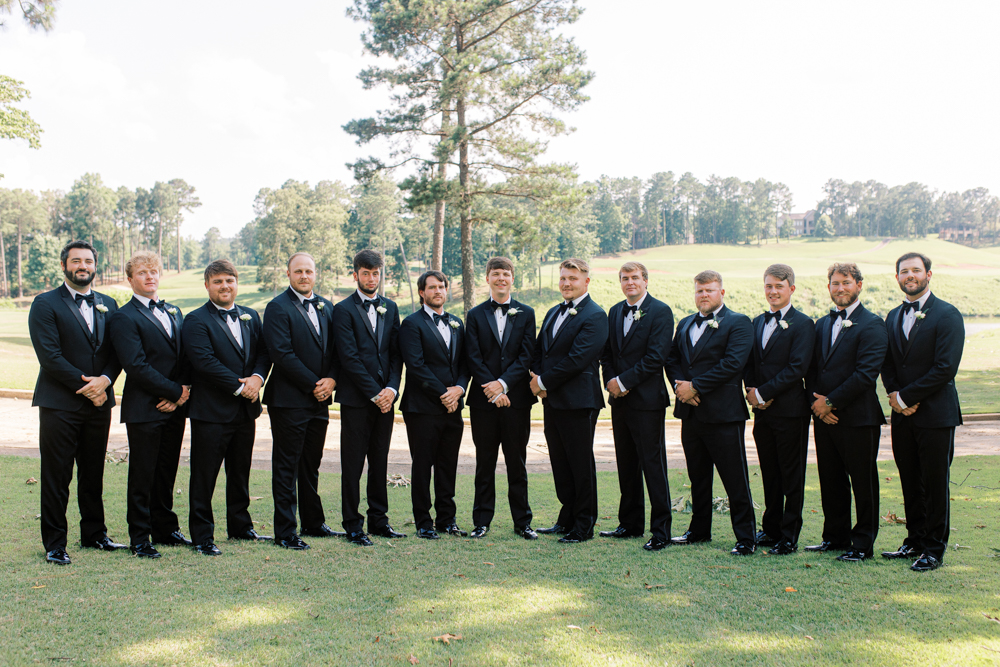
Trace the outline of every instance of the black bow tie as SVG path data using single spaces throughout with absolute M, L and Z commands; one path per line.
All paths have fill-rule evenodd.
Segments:
M 700 326 L 704 322 L 708 320 L 714 320 L 715 316 L 714 312 L 707 315 L 696 314 L 694 321 L 694 326 Z
M 303 299 L 303 306 L 311 305 L 315 307 L 319 300 L 319 296 L 314 296 L 310 298 Z
M 158 301 L 154 301 L 150 300 L 148 306 L 151 311 L 155 311 L 158 307 L 162 311 L 166 312 L 166 304 L 163 300 Z
M 572 301 L 568 301 L 563 303 L 559 307 L 558 316 L 562 316 L 566 313 L 568 309 L 572 307 Z
M 370 308 L 377 308 L 379 304 L 379 299 L 362 299 L 362 306 L 366 311 Z
M 85 295 L 79 293 L 75 295 L 75 301 L 78 307 L 81 302 L 86 301 L 90 307 L 94 307 L 94 300 L 95 300 L 93 292 Z
M 440 315 L 434 312 L 433 316 L 433 320 L 436 327 L 442 321 L 446 323 L 446 324 L 450 322 L 450 315 L 447 313 Z
M 218 311 L 220 316 L 224 319 L 228 316 L 230 318 L 234 321 L 238 320 L 239 314 L 238 310 L 234 306 L 234 308 L 228 310 L 224 310 L 220 309 Z
M 912 302 L 908 301 L 902 301 L 902 313 L 904 316 L 908 314 L 909 311 L 919 311 L 920 307 L 919 301 Z
M 764 312 L 764 321 L 765 327 L 768 323 L 769 319 L 773 318 L 776 322 L 780 319 L 781 315 L 781 310 L 773 312 Z
M 490 309 L 495 311 L 498 308 L 502 310 L 502 314 L 506 315 L 510 307 L 510 303 L 501 304 L 492 299 L 490 301 Z
M 626 305 L 624 308 L 624 316 L 627 317 L 629 313 L 633 314 L 638 311 L 639 306 L 637 305 Z
M 847 320 L 847 309 L 841 310 L 830 310 L 829 317 L 834 321 L 839 318 Z

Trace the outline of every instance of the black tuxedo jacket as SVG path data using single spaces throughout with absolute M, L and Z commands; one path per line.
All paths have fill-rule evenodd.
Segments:
M 91 333 L 69 289 L 64 284 L 53 290 L 36 296 L 32 303 L 28 320 L 30 337 L 40 366 L 32 401 L 33 406 L 76 412 L 93 403 L 76 392 L 86 384 L 80 376 L 97 377 L 105 374 L 112 382 L 106 391 L 107 401 L 98 409 L 102 411 L 110 410 L 115 404 L 113 385 L 122 369 L 107 331 L 109 319 L 118 309 L 115 299 L 94 291 L 95 300 L 93 312 L 95 331 Z M 99 312 L 98 305 L 107 309 L 106 313 Z
M 241 348 L 225 320 L 219 314 L 218 308 L 209 301 L 186 316 L 183 323 L 182 336 L 185 353 L 192 368 L 192 397 L 189 410 L 189 418 L 214 423 L 232 423 L 242 415 L 255 420 L 262 412 L 260 401 L 252 402 L 240 396 L 234 396 L 234 392 L 243 385 L 238 380 L 258 373 L 265 381 L 272 365 L 262 335 L 262 327 L 259 314 L 251 308 L 234 306 L 241 315 L 249 316 L 249 321 L 239 320 L 243 343 Z
M 465 350 L 465 327 L 455 315 L 449 314 L 452 322 L 458 322 L 458 327 L 450 327 L 450 347 L 446 347 L 444 340 L 425 309 L 421 309 L 405 318 L 400 327 L 399 344 L 403 361 L 406 365 L 407 379 L 400 405 L 401 411 L 440 415 L 449 414 L 439 398 L 451 387 L 458 386 L 466 391 L 469 381 L 469 374 Z M 462 410 L 464 401 L 460 398 L 458 411 Z
M 680 402 L 675 405 L 674 416 L 683 419 L 695 416 L 704 423 L 723 423 L 746 420 L 749 416 L 742 387 L 743 374 L 753 346 L 753 325 L 748 317 L 723 307 L 715 317 L 717 329 L 707 325 L 694 348 L 690 345 L 689 330 L 694 321 L 694 314 L 682 319 L 677 328 L 666 366 L 666 372 L 670 382 L 689 381 L 700 396 L 700 404 L 696 407 Z
M 112 316 L 109 323 L 110 334 L 117 354 L 127 375 L 122 400 L 121 423 L 140 423 L 166 420 L 177 414 L 160 412 L 156 407 L 162 398 L 174 402 L 180 399 L 184 385 L 190 384 L 190 368 L 182 349 L 182 328 L 183 314 L 179 308 L 166 304 L 172 327 L 172 336 L 168 336 L 160 322 L 143 303 L 134 297 Z M 187 411 L 186 404 L 178 410 Z
M 467 316 L 467 358 L 473 381 L 468 394 L 468 405 L 475 408 L 499 409 L 488 401 L 481 385 L 501 378 L 508 387 L 507 395 L 513 408 L 526 408 L 537 402 L 529 387 L 531 365 L 534 347 L 535 327 L 535 315 L 532 308 L 511 298 L 510 306 L 518 311 L 514 316 L 508 312 L 504 335 L 500 337 L 494 310 L 489 308 L 490 299 L 483 303 L 470 310 Z
M 271 377 L 265 388 L 264 404 L 277 408 L 314 408 L 318 402 L 313 394 L 316 382 L 324 378 L 338 379 L 338 364 L 332 332 L 333 303 L 321 296 L 315 308 L 321 331 L 317 333 L 296 293 L 290 287 L 269 302 L 264 310 L 263 335 L 273 367 Z M 320 404 L 330 405 L 332 399 L 328 398 Z
M 554 306 L 547 313 L 536 341 L 532 369 L 542 379 L 547 395 L 543 400 L 544 405 L 558 410 L 600 409 L 605 406 L 603 389 L 600 382 L 599 361 L 608 339 L 608 318 L 604 311 L 588 294 L 576 307 L 577 314 L 567 316 L 554 337 L 550 337 L 550 331 L 558 313 L 559 306 Z
M 339 363 L 339 375 L 336 390 L 336 401 L 343 405 L 362 407 L 371 405 L 371 400 L 387 387 L 399 393 L 403 361 L 399 349 L 399 337 L 400 325 L 397 303 L 379 295 L 380 305 L 387 310 L 384 314 L 376 314 L 376 328 L 373 332 L 366 310 L 362 308 L 360 296 L 356 290 L 352 295 L 337 304 L 333 312 L 333 336 Z
M 660 410 L 669 406 L 670 402 L 664 379 L 663 368 L 670 351 L 674 325 L 672 312 L 669 306 L 647 294 L 640 308 L 642 315 L 629 329 L 628 336 L 624 335 L 624 307 L 627 302 L 623 301 L 612 307 L 608 316 L 609 326 L 608 341 L 601 359 L 604 385 L 617 376 L 629 392 L 621 398 L 609 397 L 611 405 L 625 406 L 639 410 Z
M 888 393 L 896 391 L 908 407 L 920 402 L 920 406 L 910 418 L 894 412 L 891 420 L 909 419 L 919 428 L 935 428 L 952 427 L 962 424 L 961 410 L 954 380 L 962 357 L 965 336 L 962 316 L 956 308 L 931 293 L 922 310 L 924 318 L 915 320 L 908 339 L 902 333 L 900 307 L 892 309 L 885 320 L 889 336 L 889 352 L 881 369 L 883 383 Z
M 746 387 L 755 387 L 764 403 L 773 399 L 773 404 L 766 410 L 753 409 L 755 417 L 800 417 L 809 415 L 811 402 L 807 400 L 804 384 L 804 379 L 812 361 L 815 333 L 815 322 L 791 306 L 782 321 L 787 322 L 787 328 L 782 328 L 779 323 L 771 335 L 766 348 L 761 348 L 766 319 L 762 313 L 753 320 L 754 336 L 751 358 L 745 369 L 744 380 Z
M 842 328 L 832 346 L 832 318 L 823 316 L 815 325 L 813 361 L 806 377 L 806 395 L 810 401 L 814 400 L 813 393 L 826 396 L 833 405 L 840 424 L 853 427 L 881 425 L 885 423 L 883 412 L 875 391 L 876 380 L 885 360 L 888 342 L 885 322 L 859 304 L 850 317 L 852 324 L 849 328 Z

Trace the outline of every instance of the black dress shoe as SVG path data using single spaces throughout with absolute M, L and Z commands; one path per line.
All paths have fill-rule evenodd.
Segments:
M 231 540 L 264 541 L 272 541 L 274 537 L 267 535 L 259 535 L 252 527 L 243 532 L 238 534 L 231 534 L 227 537 Z
M 711 542 L 711 537 L 702 537 L 694 536 L 690 530 L 679 536 L 671 537 L 671 543 L 679 545 L 685 545 Z
M 755 536 L 755 539 L 758 546 L 773 546 L 777 544 L 780 540 L 774 538 L 769 536 L 765 531 L 758 531 Z
M 843 562 L 859 562 L 873 558 L 873 552 L 869 551 L 861 551 L 852 549 L 837 557 L 836 560 Z
M 432 529 L 421 528 L 417 530 L 417 537 L 423 539 L 436 540 L 441 538 L 438 532 Z
M 654 536 L 642 546 L 644 550 L 651 551 L 659 551 L 671 545 L 671 541 L 666 539 L 660 538 Z
M 297 535 L 293 533 L 292 535 L 287 538 L 274 540 L 274 544 L 280 547 L 292 550 L 307 550 L 311 547 L 306 543 Z
M 354 532 L 350 532 L 345 536 L 350 543 L 363 547 L 374 546 L 374 544 L 367 534 L 362 531 L 358 531 Z
M 756 544 L 739 541 L 730 552 L 731 555 L 748 556 L 756 552 Z
M 462 530 L 454 523 L 453 523 L 441 528 L 437 528 L 438 532 L 443 532 L 455 536 L 465 537 L 469 535 L 466 531 Z
M 918 558 L 922 555 L 915 547 L 904 544 L 895 551 L 886 551 L 881 553 L 881 557 L 888 559 L 914 559 Z
M 847 543 L 836 543 L 824 541 L 819 544 L 804 547 L 804 551 L 816 552 L 839 551 L 847 551 L 851 550 L 851 544 Z
M 767 552 L 770 555 L 788 555 L 796 552 L 798 550 L 798 546 L 786 540 L 782 540 Z
M 930 555 L 925 553 L 911 565 L 910 569 L 917 572 L 927 572 L 938 568 L 943 564 L 940 560 Z
M 123 550 L 128 548 L 128 545 L 114 542 L 106 536 L 91 541 L 81 542 L 81 547 L 109 551 Z
M 46 557 L 47 562 L 59 565 L 67 565 L 71 564 L 71 560 L 64 548 L 57 548 L 47 552 Z
M 621 526 L 619 526 L 612 531 L 601 531 L 599 534 L 600 537 L 624 538 L 643 537 L 643 531 L 630 530 Z
M 161 555 L 149 541 L 137 544 L 131 545 L 130 549 L 131 553 L 137 557 L 142 558 L 156 559 L 161 557 Z
M 347 535 L 347 532 L 336 531 L 332 529 L 325 523 L 310 529 L 303 529 L 301 532 L 302 535 L 314 537 L 343 537 Z
M 570 529 L 557 523 L 549 528 L 536 529 L 537 534 L 566 534 L 570 532 Z
M 514 532 L 518 535 L 527 540 L 534 540 L 538 539 L 538 535 L 536 531 L 532 529 L 529 524 L 529 526 L 524 526 L 519 528 L 515 528 Z
M 489 526 L 476 526 L 469 536 L 472 538 L 477 539 L 485 537 L 489 532 L 490 529 Z
M 392 539 L 399 539 L 407 537 L 407 535 L 396 531 L 388 524 L 380 529 L 370 531 L 371 535 Z
M 557 541 L 557 542 L 571 544 L 580 543 L 588 540 L 592 538 L 592 535 L 584 535 L 575 531 L 570 531 Z
M 195 545 L 194 550 L 201 555 L 210 556 L 218 556 L 223 554 L 213 542 L 207 542 L 206 543 Z
M 170 546 L 192 546 L 192 541 L 186 538 L 180 530 L 176 530 L 165 537 L 159 538 L 154 538 L 151 542 L 159 545 Z

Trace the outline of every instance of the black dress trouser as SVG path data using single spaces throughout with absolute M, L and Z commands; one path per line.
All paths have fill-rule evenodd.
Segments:
M 921 428 L 914 426 L 911 419 L 898 417 L 892 421 L 891 430 L 893 455 L 899 471 L 907 522 L 907 537 L 904 543 L 921 552 L 942 560 L 946 549 L 950 532 L 950 466 L 953 460 L 955 427 L 935 428 Z
M 759 460 L 764 491 L 765 508 L 762 519 L 762 530 L 773 540 L 785 540 L 796 546 L 803 522 L 804 490 L 810 416 L 790 417 L 762 415 L 759 411 L 754 418 L 753 434 Z
M 496 495 L 496 469 L 499 451 L 502 447 L 507 474 L 509 507 L 515 528 L 529 527 L 533 518 L 528 499 L 528 482 L 526 468 L 526 449 L 530 433 L 530 407 L 516 408 L 512 407 L 500 408 L 489 407 L 470 409 L 472 435 L 476 451 L 475 491 L 472 518 L 474 526 L 490 526 L 495 515 Z
M 455 490 L 458 457 L 464 428 L 464 424 L 460 411 L 447 414 L 427 414 L 412 412 L 403 412 L 412 462 L 411 473 L 411 497 L 413 509 L 413 518 L 417 529 L 430 529 L 435 527 L 440 530 L 454 523 L 456 515 Z M 431 481 L 433 475 L 435 520 L 431 520 Z
M 179 529 L 178 517 L 173 510 L 174 488 L 185 427 L 186 411 L 177 410 L 165 419 L 151 422 L 135 422 L 126 424 L 129 446 L 129 458 L 127 504 L 127 519 L 131 544 L 135 545 L 149 541 L 160 542 Z
M 254 527 L 249 511 L 249 482 L 256 423 L 241 412 L 241 417 L 236 421 L 228 423 L 217 423 L 191 419 L 190 498 L 189 526 L 193 543 L 197 545 L 215 541 L 212 502 L 220 469 L 224 463 L 226 475 L 226 503 L 227 533 L 231 536 L 241 534 Z
M 547 443 L 557 497 L 561 505 L 557 523 L 584 537 L 591 537 L 597 517 L 598 505 L 598 495 L 596 485 L 596 466 L 593 450 L 594 436 L 599 410 L 595 409 L 562 410 L 544 406 L 544 432 Z
M 363 407 L 341 405 L 341 422 L 342 505 L 343 529 L 349 533 L 363 531 L 364 517 L 359 510 L 361 500 L 360 481 L 367 459 L 368 473 L 366 492 L 368 504 L 367 515 L 369 533 L 388 527 L 387 462 L 393 426 L 393 412 L 382 413 L 380 409 L 373 403 Z
M 879 482 L 876 462 L 881 429 L 878 425 L 850 427 L 839 424 L 829 425 L 814 418 L 814 434 L 824 520 L 822 540 L 836 544 L 851 544 L 854 550 L 871 552 L 878 532 L 879 518 Z M 856 524 L 851 528 L 851 500 L 852 490 L 857 515 Z
M 657 410 L 635 410 L 625 406 L 612 405 L 612 424 L 621 497 L 618 516 L 620 526 L 637 533 L 645 531 L 645 504 L 644 481 L 649 494 L 651 508 L 650 531 L 654 537 L 666 540 L 670 539 L 672 520 L 665 443 L 665 408 Z
M 317 530 L 326 522 L 318 490 L 319 472 L 329 421 L 329 411 L 327 406 L 317 402 L 316 407 L 304 408 L 268 408 L 273 437 L 272 460 L 272 494 L 274 502 L 274 524 L 275 540 L 289 539 L 296 531 L 296 514 L 298 513 L 303 531 Z

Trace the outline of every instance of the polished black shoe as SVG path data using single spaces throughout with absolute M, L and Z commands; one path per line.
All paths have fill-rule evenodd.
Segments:
M 873 558 L 873 553 L 869 551 L 868 552 L 852 549 L 837 557 L 836 560 L 843 562 L 859 562 Z
M 213 542 L 206 542 L 206 543 L 195 545 L 194 550 L 201 555 L 210 556 L 218 556 L 223 554 Z
M 165 537 L 152 539 L 152 543 L 164 546 L 192 546 L 192 541 L 186 538 L 180 530 L 176 530 Z
M 599 534 L 600 537 L 620 538 L 627 538 L 642 537 L 644 533 L 641 531 L 630 530 L 618 525 L 618 527 L 611 531 L 601 531 Z
M 886 551 L 881 553 L 881 557 L 888 559 L 918 559 L 922 554 L 917 549 L 904 543 L 897 551 Z
M 752 555 L 756 550 L 756 544 L 744 542 L 736 542 L 736 544 L 730 552 L 731 555 L 745 556 Z
M 231 534 L 227 537 L 231 540 L 262 541 L 272 541 L 274 537 L 267 535 L 259 535 L 252 527 L 243 532 L 238 534 Z
M 679 536 L 672 537 L 670 540 L 672 544 L 681 545 L 685 545 L 711 542 L 711 537 L 702 537 L 694 536 L 690 531 L 686 531 L 685 533 Z
M 47 562 L 59 565 L 67 565 L 71 564 L 71 560 L 64 548 L 58 548 L 47 552 L 46 557 Z
M 345 532 L 332 530 L 328 525 L 324 523 L 317 527 L 309 529 L 303 529 L 301 532 L 302 535 L 314 537 L 343 537 L 348 534 Z
M 137 557 L 142 558 L 156 559 L 161 557 L 161 555 L 149 541 L 137 544 L 131 545 L 130 549 L 131 553 Z
M 363 547 L 374 546 L 374 543 L 364 531 L 348 532 L 345 539 L 351 543 Z
M 128 549 L 128 545 L 114 542 L 106 536 L 91 541 L 81 542 L 81 547 L 101 550 L 106 551 L 112 551 Z
M 938 559 L 925 553 L 911 565 L 910 569 L 917 572 L 927 572 L 939 568 L 943 563 Z
M 438 532 L 432 529 L 421 528 L 417 530 L 417 537 L 423 539 L 436 540 L 441 538 Z
M 773 546 L 777 544 L 780 540 L 774 538 L 769 536 L 765 531 L 758 531 L 755 536 L 755 539 L 758 546 Z
M 523 526 L 525 527 L 515 528 L 514 532 L 518 535 L 527 540 L 534 540 L 538 539 L 538 533 L 529 526 Z
M 489 526 L 476 526 L 469 536 L 471 538 L 477 539 L 485 537 L 489 533 L 490 529 Z
M 407 537 L 406 534 L 395 531 L 389 524 L 379 529 L 370 531 L 370 534 L 381 537 L 391 539 L 399 539 Z
M 812 545 L 804 547 L 804 551 L 815 552 L 840 551 L 847 551 L 851 550 L 851 544 L 847 543 L 836 543 L 824 541 L 817 545 Z
M 654 536 L 647 541 L 643 546 L 643 549 L 650 551 L 659 551 L 671 545 L 671 541 L 666 539 L 660 538 Z
M 549 528 L 536 529 L 537 534 L 566 534 L 570 532 L 570 529 L 557 523 Z
M 766 552 L 770 555 L 788 555 L 796 552 L 798 550 L 798 546 L 786 540 L 781 540 L 774 547 Z
M 574 531 L 570 531 L 557 541 L 557 542 L 571 544 L 580 543 L 591 539 L 593 535 L 584 535 Z
M 460 529 L 456 524 L 453 523 L 446 526 L 437 528 L 438 532 L 446 533 L 454 536 L 465 537 L 469 535 L 466 531 Z
M 307 550 L 311 547 L 306 543 L 296 534 L 292 534 L 290 537 L 282 539 L 275 539 L 274 544 L 280 547 L 292 550 Z

